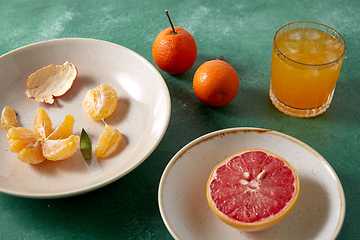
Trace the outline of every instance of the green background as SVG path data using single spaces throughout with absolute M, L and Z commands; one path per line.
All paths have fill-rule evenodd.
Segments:
M 66 1 L 14 0 L 8 1 L 0 0 L 0 55 L 28 44 L 56 38 L 77 37 L 99 39 L 119 44 L 137 52 L 155 65 L 151 53 L 152 44 L 157 34 L 169 25 L 164 10 L 168 9 L 174 25 L 184 28 L 194 36 L 198 47 L 198 57 L 193 67 L 184 74 L 173 76 L 159 70 L 166 82 L 170 91 L 172 108 L 170 121 L 167 132 L 157 148 L 144 163 L 126 176 L 107 186 L 92 192 L 71 198 L 47 200 L 29 199 L 0 194 L 0 239 L 172 239 L 161 218 L 157 200 L 158 187 L 162 172 L 173 155 L 189 142 L 209 132 L 230 127 L 260 127 L 282 132 L 303 141 L 321 154 L 332 166 L 342 182 L 346 199 L 346 212 L 345 221 L 338 239 L 360 239 L 359 227 L 360 208 L 358 204 L 360 175 L 359 145 L 360 141 L 360 119 L 359 44 L 359 23 L 360 1 L 312 0 L 297 1 L 289 0 L 241 0 L 207 1 L 203 0 L 177 1 L 156 0 L 152 1 L 136 0 L 129 1 L 121 0 L 102 1 L 96 0 Z M 320 22 L 337 30 L 345 39 L 347 51 L 331 107 L 322 115 L 309 119 L 294 118 L 279 112 L 271 103 L 268 96 L 270 73 L 272 38 L 277 29 L 290 22 L 302 20 Z M 192 89 L 192 78 L 198 66 L 205 61 L 217 58 L 224 55 L 226 61 L 234 67 L 240 77 L 240 87 L 237 97 L 228 105 L 218 108 L 209 107 L 199 102 Z

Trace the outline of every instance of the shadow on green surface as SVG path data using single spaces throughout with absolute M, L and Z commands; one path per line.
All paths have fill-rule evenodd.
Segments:
M 156 168 L 151 165 L 151 157 L 159 158 L 162 154 L 155 154 L 155 156 L 150 156 L 145 162 L 132 172 L 120 179 L 100 189 L 81 195 L 67 198 L 57 199 L 30 199 L 17 197 L 1 194 L 0 199 L 8 208 L 2 210 L 3 217 L 7 215 L 12 216 L 11 222 L 17 222 L 17 226 L 5 225 L 1 227 L 14 230 L 6 233 L 12 232 L 17 235 L 5 236 L 0 232 L 1 239 L 63 239 L 64 236 L 69 236 L 73 239 L 117 239 L 118 236 L 126 237 L 126 239 L 138 239 L 139 236 L 143 236 L 142 239 L 172 239 L 164 225 L 158 221 L 161 217 L 158 209 L 157 196 L 157 188 L 163 168 Z M 39 226 L 34 237 L 33 226 Z M 164 169 L 167 161 L 170 156 L 165 156 L 164 165 Z M 52 231 L 47 231 L 47 229 L 52 229 Z

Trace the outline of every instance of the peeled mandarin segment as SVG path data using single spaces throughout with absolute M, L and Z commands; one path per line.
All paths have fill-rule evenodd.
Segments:
M 11 152 L 17 153 L 19 152 L 28 146 L 33 144 L 38 140 L 28 141 L 24 141 L 12 139 L 10 139 L 9 142 L 9 148 Z
M 30 144 L 32 144 L 36 142 L 39 138 L 37 134 L 34 131 L 30 130 L 20 127 L 15 127 L 10 129 L 9 130 L 7 136 L 7 137 L 9 141 L 9 147 L 10 151 L 15 152 L 17 153 Z
M 48 136 L 53 132 L 52 123 L 51 119 L 43 108 L 38 108 L 36 112 L 35 120 L 34 125 L 34 129 L 33 127 L 34 132 L 44 139 Z
M 65 159 L 73 155 L 76 151 L 80 142 L 80 137 L 71 135 L 74 123 L 74 118 L 70 115 L 66 116 L 62 124 L 58 126 L 54 132 L 53 132 L 51 120 L 45 110 L 41 108 L 37 109 L 34 125 L 34 130 L 31 130 L 20 127 L 13 127 L 8 130 L 7 136 L 9 143 L 9 147 L 12 152 L 16 152 L 19 160 L 26 163 L 37 164 L 47 159 L 56 161 Z
M 95 89 L 93 89 L 88 91 L 83 101 L 83 109 L 86 116 L 96 120 L 104 119 L 110 116 L 114 112 L 117 105 L 118 100 L 116 91 L 110 86 L 106 84 L 102 84 Z
M 71 63 L 67 61 L 62 65 L 56 65 L 55 70 L 53 64 L 47 66 L 43 68 L 38 70 L 29 76 L 27 80 L 27 86 L 29 89 L 25 92 L 28 98 L 33 98 L 37 102 L 45 102 L 51 104 L 54 102 L 54 97 L 62 96 L 70 89 L 78 73 L 76 66 Z
M 119 130 L 108 125 L 106 125 L 100 137 L 97 145 L 95 151 L 95 155 L 100 158 L 104 158 L 107 157 L 115 151 L 122 140 L 122 135 Z
M 63 139 L 67 138 L 72 134 L 74 122 L 74 119 L 72 115 L 67 115 L 62 123 L 49 135 L 48 135 L 47 139 L 52 140 Z
M 53 140 L 47 140 L 43 142 L 42 147 L 42 153 L 43 155 L 46 159 L 54 161 L 63 160 L 72 156 L 76 151 L 78 147 L 80 142 L 80 138 L 79 136 L 71 135 L 71 136 L 65 139 Z
M 36 142 L 36 143 L 26 147 L 17 154 L 18 159 L 23 162 L 26 163 L 34 164 L 38 164 L 46 160 L 42 153 L 41 145 L 39 141 Z
M 1 119 L 1 123 L 2 127 L 6 130 L 8 130 L 13 127 L 17 127 L 19 126 L 17 120 L 15 111 L 10 107 L 8 106 L 6 106 L 2 111 Z

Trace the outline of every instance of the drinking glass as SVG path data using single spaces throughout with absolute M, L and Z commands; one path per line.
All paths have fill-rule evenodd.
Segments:
M 271 67 L 270 98 L 275 107 L 286 114 L 297 117 L 314 117 L 326 111 L 329 107 L 333 97 L 337 80 L 339 75 L 345 54 L 346 48 L 345 42 L 341 35 L 333 29 L 323 24 L 313 22 L 301 21 L 288 24 L 280 28 L 276 33 L 273 40 Z

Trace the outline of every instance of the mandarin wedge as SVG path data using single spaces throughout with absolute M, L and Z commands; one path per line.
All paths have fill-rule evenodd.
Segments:
M 31 144 L 26 147 L 19 152 L 18 151 L 17 157 L 19 160 L 25 163 L 36 164 L 38 164 L 46 160 L 42 153 L 42 149 L 40 141 L 37 141 L 33 144 Z
M 95 120 L 100 120 L 104 119 L 108 117 L 115 111 L 117 104 L 118 99 L 117 96 L 117 92 L 110 86 L 106 84 L 102 84 L 93 89 L 89 90 L 85 96 L 83 103 L 83 109 L 86 116 L 91 118 Z
M 42 147 L 42 153 L 43 155 L 46 159 L 54 161 L 63 160 L 72 156 L 76 151 L 77 150 L 80 143 L 80 137 L 78 136 L 72 135 L 65 139 L 53 140 L 48 140 L 43 142 Z
M 14 127 L 18 127 L 19 125 L 17 121 L 16 114 L 14 110 L 11 107 L 7 106 L 2 110 L 1 120 L 1 124 L 4 129 L 8 131 L 10 128 Z
M 67 138 L 71 135 L 73 130 L 74 120 L 73 116 L 69 114 L 70 115 L 67 115 L 62 123 L 47 137 L 48 140 L 52 140 L 63 139 Z
M 9 147 L 12 152 L 18 153 L 17 155 L 18 159 L 25 163 L 36 164 L 43 162 L 47 159 L 52 161 L 63 160 L 73 155 L 76 151 L 80 142 L 80 136 L 71 135 L 72 133 L 74 123 L 74 119 L 71 115 L 67 115 L 61 125 L 58 126 L 53 133 L 51 120 L 45 110 L 41 108 L 37 109 L 33 130 L 26 129 L 21 127 L 13 127 L 8 130 L 7 136 L 9 143 Z
M 52 123 L 52 122 L 46 111 L 42 108 L 41 107 L 37 109 L 33 128 L 34 132 L 38 134 L 38 136 L 44 139 L 48 136 L 53 132 Z
M 33 131 L 25 128 L 20 127 L 10 128 L 7 134 L 7 136 L 9 143 L 9 148 L 11 152 L 13 152 L 17 153 L 24 149 L 27 146 L 33 144 L 39 140 L 40 139 L 37 134 Z
M 111 126 L 106 124 L 106 125 L 100 137 L 97 145 L 95 149 L 95 155 L 100 158 L 104 158 L 107 157 L 115 151 L 122 140 L 122 135 L 120 131 L 115 128 L 111 127 Z

